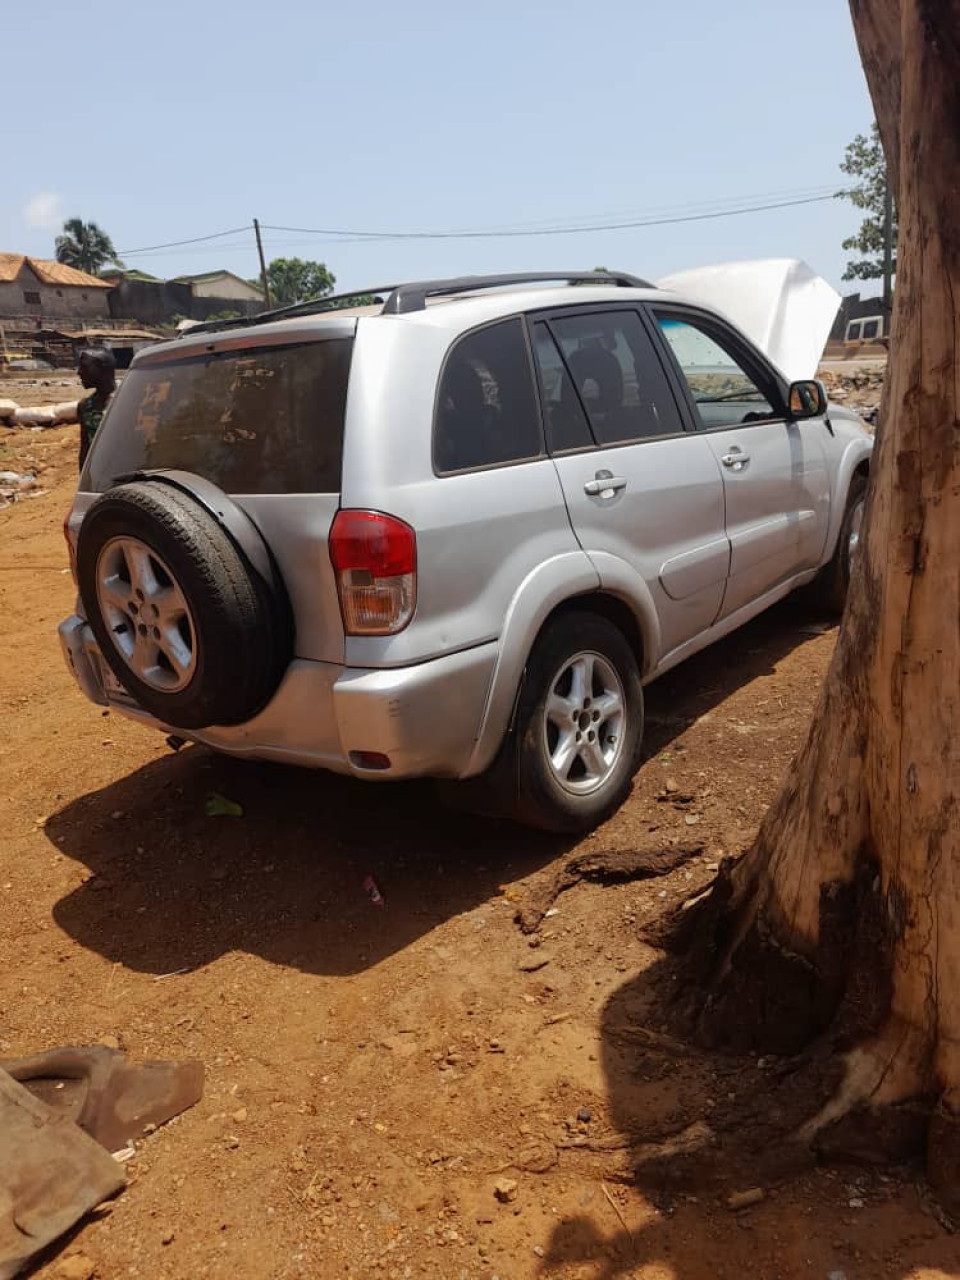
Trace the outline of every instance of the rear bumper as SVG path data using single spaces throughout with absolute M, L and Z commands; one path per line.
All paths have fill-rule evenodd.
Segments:
M 268 759 L 376 779 L 464 776 L 475 745 L 497 655 L 496 642 L 399 669 L 366 670 L 301 659 L 293 660 L 271 702 L 254 718 L 243 725 L 186 732 L 157 721 L 116 688 L 87 623 L 76 614 L 60 624 L 59 633 L 64 656 L 82 691 L 90 700 L 163 731 L 172 732 L 235 756 Z M 388 757 L 389 767 L 366 769 L 360 761 L 361 752 Z

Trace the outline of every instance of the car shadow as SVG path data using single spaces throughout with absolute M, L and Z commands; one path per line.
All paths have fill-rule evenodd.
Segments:
M 77 943 L 138 972 L 162 974 L 201 967 L 233 949 L 256 953 L 276 964 L 329 975 L 352 974 L 371 967 L 447 920 L 497 896 L 502 886 L 526 876 L 568 851 L 572 844 L 505 823 L 455 812 L 440 804 L 430 783 L 372 784 L 330 774 L 220 756 L 197 746 L 161 758 L 101 789 L 71 801 L 47 820 L 45 831 L 63 854 L 88 868 L 91 875 L 54 906 L 55 921 Z M 664 677 L 648 690 L 647 752 L 653 755 L 734 690 L 772 669 L 778 660 L 807 639 L 808 614 L 793 604 L 779 607 Z M 241 804 L 243 817 L 206 817 L 205 803 L 212 792 Z M 372 877 L 386 905 L 374 906 L 363 883 Z

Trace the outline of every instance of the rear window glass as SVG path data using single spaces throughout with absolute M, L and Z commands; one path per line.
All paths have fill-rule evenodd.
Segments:
M 438 394 L 433 457 L 437 471 L 443 473 L 493 466 L 540 457 L 543 451 L 538 407 L 521 319 L 512 319 L 469 333 L 456 345 L 445 363 Z
M 137 470 L 176 469 L 194 472 L 233 494 L 339 492 L 346 397 L 353 340 L 349 338 L 294 345 L 207 353 L 197 357 L 135 367 L 126 374 L 94 441 L 81 485 L 89 491 L 102 491 L 116 482 L 117 477 Z

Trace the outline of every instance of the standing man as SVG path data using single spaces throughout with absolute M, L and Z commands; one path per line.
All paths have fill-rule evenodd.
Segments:
M 92 394 L 80 400 L 77 407 L 77 418 L 80 428 L 79 455 L 79 468 L 82 470 L 88 451 L 111 398 L 116 388 L 116 363 L 112 352 L 105 348 L 84 348 L 79 355 L 78 373 L 83 388 L 92 390 Z
M 86 348 L 80 351 L 77 371 L 83 388 L 89 393 L 79 400 L 48 406 L 21 407 L 11 400 L 0 400 L 0 425 L 45 428 L 77 422 L 80 428 L 79 451 L 79 467 L 81 471 L 93 439 L 116 387 L 116 363 L 113 354 L 107 348 Z

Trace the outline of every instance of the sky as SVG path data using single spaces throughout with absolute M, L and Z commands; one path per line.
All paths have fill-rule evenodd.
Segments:
M 4 15 L 5 47 L 23 51 L 35 87 L 5 164 L 4 201 L 0 203 L 0 250 L 51 257 L 62 218 L 76 216 L 101 224 L 128 265 L 165 277 L 225 267 L 247 278 L 258 273 L 252 218 L 273 226 L 326 232 L 264 230 L 266 254 L 324 260 L 344 288 L 481 272 L 609 267 L 649 278 L 688 267 L 747 258 L 799 256 L 839 288 L 846 256 L 839 245 L 860 221 L 850 203 L 834 200 L 663 225 L 597 231 L 598 223 L 633 222 L 799 199 L 844 185 L 838 166 L 848 141 L 869 128 L 872 114 L 845 0 L 652 3 L 644 0 L 491 0 L 473 6 L 427 0 L 330 4 L 328 0 L 198 0 L 84 9 L 52 0 L 42 5 L 21 5 Z M 563 228 L 585 224 L 587 233 L 486 238 L 373 240 L 331 236 L 329 230 L 383 233 Z M 201 243 L 137 254 L 135 250 L 225 231 L 232 234 Z

